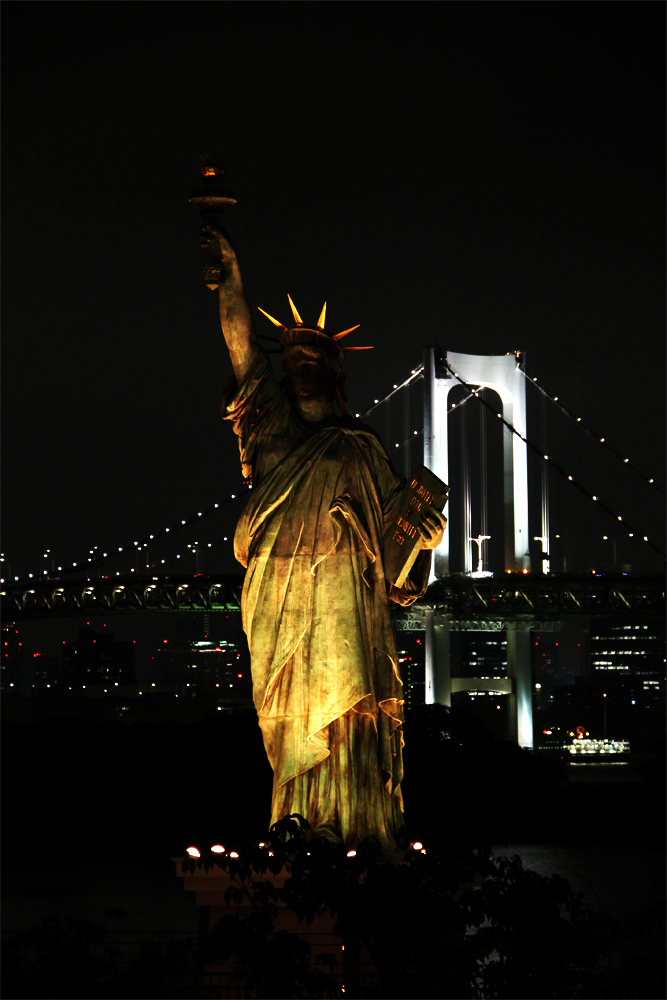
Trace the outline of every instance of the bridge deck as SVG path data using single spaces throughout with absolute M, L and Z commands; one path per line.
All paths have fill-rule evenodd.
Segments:
M 492 628 L 510 620 L 554 620 L 565 615 L 607 616 L 612 615 L 663 615 L 665 605 L 665 576 L 552 576 L 508 574 L 485 578 L 454 576 L 435 581 L 421 600 L 405 611 L 396 609 L 400 628 L 418 627 L 425 611 L 431 609 L 459 623 L 487 623 Z M 235 574 L 226 576 L 132 577 L 93 580 L 53 579 L 44 582 L 24 581 L 4 585 L 0 595 L 0 609 L 5 619 L 17 621 L 47 617 L 177 612 L 239 612 L 243 575 Z

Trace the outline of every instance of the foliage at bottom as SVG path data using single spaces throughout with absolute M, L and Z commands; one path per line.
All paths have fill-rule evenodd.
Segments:
M 119 914 L 110 914 L 106 924 L 52 916 L 37 927 L 8 937 L 3 943 L 3 995 L 12 999 L 87 998 L 212 998 L 219 994 L 203 980 L 206 966 L 222 962 L 232 973 L 234 995 L 249 1000 L 292 998 L 425 998 L 505 998 L 513 1000 L 549 998 L 649 1000 L 665 996 L 664 969 L 659 947 L 647 947 L 664 914 L 656 909 L 622 923 L 588 910 L 566 881 L 557 875 L 545 877 L 524 868 L 519 856 L 493 858 L 488 844 L 471 845 L 433 834 L 424 853 L 405 842 L 403 855 L 383 859 L 376 841 L 366 840 L 351 857 L 343 846 L 312 837 L 305 819 L 292 815 L 274 826 L 263 843 L 237 847 L 236 857 L 215 854 L 182 862 L 187 870 L 220 866 L 231 876 L 226 898 L 232 909 L 211 932 L 194 939 L 163 945 L 149 941 L 128 953 L 112 943 Z M 279 910 L 286 907 L 307 924 L 327 913 L 346 948 L 340 963 L 329 953 L 318 954 L 300 934 L 275 927 Z M 369 958 L 360 975 L 359 954 Z

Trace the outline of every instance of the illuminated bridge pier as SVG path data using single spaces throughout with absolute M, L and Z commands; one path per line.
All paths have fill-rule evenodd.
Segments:
M 544 620 L 528 615 L 519 618 L 499 617 L 491 619 L 480 618 L 462 618 L 427 606 L 418 616 L 403 619 L 396 623 L 398 630 L 425 630 L 425 704 L 441 704 L 451 708 L 452 695 L 462 692 L 484 691 L 507 696 L 509 700 L 509 736 L 521 746 L 533 748 L 532 676 L 531 663 L 531 635 L 533 631 L 558 631 L 562 626 L 562 621 L 552 619 Z M 504 632 L 506 640 L 507 662 L 507 677 L 451 677 L 451 631 L 467 631 Z
M 664 612 L 665 577 L 529 576 L 511 574 L 492 578 L 451 577 L 435 581 L 421 600 L 395 620 L 397 631 L 423 630 L 425 634 L 425 702 L 451 707 L 452 695 L 464 691 L 488 691 L 508 696 L 510 737 L 523 747 L 533 747 L 531 632 L 560 631 L 563 615 L 607 616 L 631 614 L 658 617 Z M 507 677 L 451 677 L 451 631 L 505 632 L 507 653 Z
M 394 623 L 397 631 L 425 631 L 425 702 L 451 706 L 452 695 L 462 691 L 484 690 L 508 696 L 510 734 L 521 746 L 532 747 L 532 707 L 531 632 L 559 631 L 564 615 L 599 617 L 639 615 L 657 618 L 664 614 L 665 576 L 605 576 L 585 575 L 551 576 L 513 573 L 483 578 L 452 576 L 432 582 L 424 598 L 408 609 L 395 613 Z M 218 612 L 239 615 L 243 578 L 242 574 L 212 576 L 149 577 L 129 576 L 114 579 L 86 580 L 61 579 L 44 582 L 23 581 L 5 585 L 0 593 L 0 606 L 4 619 L 17 622 L 45 618 L 185 612 Z M 505 633 L 507 648 L 507 677 L 451 677 L 451 632 L 459 630 Z

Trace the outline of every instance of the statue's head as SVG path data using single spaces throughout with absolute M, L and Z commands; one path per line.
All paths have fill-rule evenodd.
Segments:
M 282 331 L 280 337 L 267 338 L 279 342 L 283 357 L 283 363 L 291 390 L 296 399 L 326 399 L 336 400 L 342 413 L 352 416 L 345 402 L 343 360 L 345 351 L 372 349 L 367 347 L 341 347 L 338 341 L 357 328 L 358 325 L 335 334 L 325 329 L 326 302 L 315 327 L 309 327 L 304 324 L 289 294 L 288 299 L 297 325 L 289 329 L 260 308 L 261 312 Z
M 327 398 L 333 401 L 337 395 L 336 390 L 342 375 L 342 362 L 329 356 L 318 347 L 310 344 L 293 344 L 283 349 L 283 366 L 293 394 L 298 399 L 310 399 Z

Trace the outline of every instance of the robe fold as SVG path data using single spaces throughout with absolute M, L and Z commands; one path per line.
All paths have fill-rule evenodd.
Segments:
M 254 700 L 267 754 L 275 775 L 271 823 L 292 811 L 305 815 L 314 830 L 354 846 L 364 835 L 377 835 L 384 847 L 391 846 L 402 821 L 402 748 L 403 694 L 387 598 L 407 606 L 424 593 L 428 582 L 431 552 L 422 552 L 401 589 L 385 582 L 382 556 L 385 525 L 394 518 L 404 480 L 396 474 L 376 433 L 356 419 L 333 416 L 317 424 L 304 420 L 274 376 L 267 357 L 262 352 L 241 387 L 234 384 L 226 395 L 223 414 L 238 435 L 243 474 L 252 478 L 253 489 L 237 527 L 234 541 L 236 558 L 247 568 L 242 595 L 242 617 L 250 651 Z

